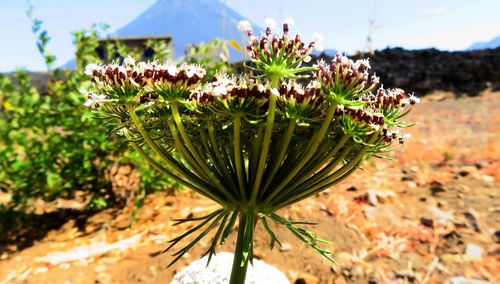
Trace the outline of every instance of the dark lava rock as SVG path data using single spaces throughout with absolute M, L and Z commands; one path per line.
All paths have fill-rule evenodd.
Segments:
M 475 96 L 489 87 L 493 91 L 500 91 L 500 48 L 471 51 L 449 52 L 435 49 L 407 50 L 400 48 L 390 48 L 374 52 L 374 55 L 366 54 L 362 57 L 369 58 L 372 69 L 380 78 L 386 88 L 398 87 L 410 92 L 415 92 L 417 96 L 422 96 L 436 90 L 453 92 L 457 94 L 463 94 Z M 332 57 L 321 55 L 319 56 L 327 62 L 331 61 Z M 360 57 L 354 55 L 351 59 L 355 60 Z M 313 57 L 312 63 L 316 62 Z

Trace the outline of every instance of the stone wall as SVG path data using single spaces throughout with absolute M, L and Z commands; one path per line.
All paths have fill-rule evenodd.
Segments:
M 459 95 L 466 95 L 475 96 L 489 87 L 494 91 L 500 90 L 500 48 L 462 52 L 448 52 L 432 49 L 414 50 L 410 51 L 399 48 L 393 48 L 377 51 L 372 55 L 367 54 L 363 58 L 369 58 L 372 69 L 381 79 L 385 87 L 398 87 L 410 92 L 414 92 L 419 96 L 424 96 L 433 91 L 449 91 Z M 328 62 L 332 58 L 327 56 L 319 56 Z M 315 62 L 314 58 L 311 62 Z

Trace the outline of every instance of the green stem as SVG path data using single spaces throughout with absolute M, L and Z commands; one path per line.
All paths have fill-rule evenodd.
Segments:
M 220 177 L 222 183 L 224 181 L 224 185 L 221 189 L 223 193 L 232 203 L 232 204 L 236 205 L 237 201 L 235 196 L 227 190 L 235 187 L 232 179 L 224 179 L 228 176 L 224 174 L 228 170 L 223 168 L 225 164 L 217 164 L 220 160 L 214 156 L 213 149 L 209 144 L 209 140 L 204 130 L 200 129 L 199 131 L 202 142 L 206 151 L 207 159 L 211 161 L 213 167 L 216 172 L 218 177 Z
M 241 201 L 245 203 L 247 199 L 247 194 L 245 188 L 246 188 L 245 184 L 245 176 L 244 163 L 242 158 L 241 141 L 241 115 L 237 113 L 234 117 L 233 145 L 234 149 L 234 162 L 238 179 L 239 190 L 241 198 Z
M 294 200 L 295 196 L 303 196 L 310 193 L 312 187 L 318 183 L 318 180 L 324 180 L 328 178 L 331 173 L 335 168 L 349 153 L 353 147 L 353 145 L 349 145 L 334 161 L 324 167 L 321 171 L 303 182 L 303 183 L 295 185 L 293 188 L 285 190 L 278 196 L 273 200 L 268 201 L 268 203 L 272 203 L 272 206 L 276 207 L 277 205 L 284 204 L 288 204 L 290 200 Z
M 304 166 L 313 156 L 319 146 L 325 135 L 333 119 L 336 106 L 334 103 L 329 108 L 324 121 L 314 140 L 311 146 L 300 159 L 299 163 L 292 169 L 288 172 L 285 179 L 276 187 L 266 199 L 268 201 L 273 199 L 276 195 L 280 193 L 282 189 L 286 187 L 289 183 Z
M 175 171 L 180 175 L 191 181 L 197 185 L 200 189 L 204 189 L 205 195 L 206 197 L 208 195 L 211 199 L 220 204 L 224 204 L 224 201 L 220 198 L 212 193 L 214 191 L 212 186 L 197 176 L 177 162 L 175 159 L 167 155 L 164 150 L 159 147 L 157 143 L 153 140 L 149 134 L 145 129 L 140 119 L 135 112 L 134 106 L 134 102 L 132 101 L 125 104 L 131 118 L 137 129 L 146 142 L 162 160 L 170 166 Z
M 184 128 L 180 115 L 178 107 L 178 102 L 172 102 L 171 105 L 172 113 L 177 129 L 183 140 L 185 144 L 185 148 L 190 151 L 186 152 L 188 158 L 193 158 L 192 162 L 194 167 L 200 167 L 205 176 L 213 181 L 214 185 L 222 190 L 225 187 L 220 183 L 220 179 L 217 177 L 215 177 L 213 170 L 210 169 L 205 159 L 201 158 L 197 150 L 193 145 L 191 141 Z
M 128 140 L 129 140 L 131 145 L 138 154 L 148 163 L 156 169 L 160 171 L 162 173 L 175 180 L 175 181 L 185 185 L 194 190 L 204 195 L 203 191 L 194 184 L 184 179 L 179 176 L 174 174 L 170 171 L 161 165 L 146 154 L 137 143 L 131 141 L 132 139 L 131 135 L 130 134 L 127 129 L 124 129 L 123 132 Z
M 327 174 L 332 171 L 341 160 L 336 158 L 335 162 L 329 164 L 325 166 L 338 152 L 346 143 L 351 137 L 350 135 L 344 134 L 339 142 L 335 146 L 335 147 L 328 152 L 328 154 L 318 161 L 314 161 L 312 168 L 306 166 L 304 168 L 307 172 L 299 172 L 296 177 L 296 178 L 291 181 L 292 186 L 289 189 L 289 191 L 305 182 L 305 181 L 310 182 L 312 178 L 312 180 L 316 179 L 316 176 L 321 176 L 321 173 L 325 173 Z M 322 168 L 320 172 L 316 172 L 321 168 Z M 350 147 L 347 151 L 346 155 L 350 149 Z
M 252 256 L 253 231 L 255 224 L 254 218 L 255 212 L 241 211 L 239 218 L 239 225 L 237 238 L 233 262 L 230 279 L 230 284 L 244 284 L 247 272 L 248 264 Z
M 315 182 L 316 183 L 310 185 L 310 188 L 295 196 L 282 204 L 280 204 L 279 208 L 282 208 L 297 202 L 311 196 L 328 187 L 329 187 L 346 178 L 346 174 L 350 174 L 353 173 L 355 168 L 358 167 L 365 157 L 365 156 L 368 151 L 372 146 L 371 144 L 378 138 L 379 133 L 377 132 L 371 135 L 372 136 L 367 144 L 358 152 L 354 158 L 347 163 L 332 174 L 319 181 Z
M 271 93 L 269 100 L 269 109 L 268 109 L 266 125 L 263 142 L 262 143 L 262 150 L 260 156 L 259 162 L 256 175 L 253 186 L 250 202 L 250 204 L 255 204 L 257 197 L 258 196 L 263 175 L 266 168 L 267 155 L 268 155 L 271 142 L 273 127 L 274 129 L 275 112 L 277 100 L 277 95 Z M 279 77 L 275 78 L 272 78 L 271 84 L 271 88 L 275 88 L 278 87 L 280 79 Z
M 238 191 L 236 189 L 236 184 L 233 180 L 233 174 L 231 174 L 235 172 L 234 166 L 228 156 L 224 148 L 222 153 L 221 148 L 218 140 L 216 136 L 214 124 L 212 119 L 207 121 L 207 126 L 210 139 L 212 147 L 219 162 L 221 166 L 221 169 L 226 178 L 231 185 L 231 189 L 235 190 L 234 194 L 238 194 Z M 232 195 L 237 199 L 242 200 L 236 195 Z
M 271 171 L 269 175 L 266 175 L 266 182 L 261 193 L 260 198 L 265 193 L 273 180 L 280 167 L 283 163 L 283 160 L 287 152 L 296 125 L 296 121 L 292 118 L 289 122 L 285 135 L 282 140 L 280 144 L 279 152 L 275 159 L 273 156 L 270 168 Z

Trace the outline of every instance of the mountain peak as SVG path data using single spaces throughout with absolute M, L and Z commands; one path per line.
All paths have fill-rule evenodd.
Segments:
M 190 44 L 198 44 L 202 42 L 206 43 L 212 39 L 217 38 L 231 39 L 241 42 L 241 33 L 235 28 L 238 22 L 246 19 L 238 13 L 218 0 L 158 0 L 157 2 L 131 22 L 125 26 L 117 30 L 116 35 L 122 36 L 171 35 L 173 40 L 174 52 L 176 57 L 183 55 L 186 47 Z M 237 60 L 241 60 L 243 57 L 241 53 L 235 51 L 231 51 L 231 61 Z
M 499 35 L 487 42 L 479 42 L 472 44 L 469 48 L 465 49 L 469 51 L 473 50 L 488 49 L 493 49 L 499 47 L 500 47 L 500 35 Z

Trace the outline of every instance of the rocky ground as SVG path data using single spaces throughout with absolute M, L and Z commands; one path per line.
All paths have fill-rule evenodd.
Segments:
M 255 256 L 283 271 L 292 283 L 444 283 L 452 278 L 456 283 L 484 283 L 480 282 L 457 282 L 459 276 L 497 284 L 500 280 L 500 94 L 486 91 L 473 98 L 457 98 L 452 94 L 440 92 L 426 96 L 421 104 L 414 108 L 408 121 L 418 121 L 418 125 L 410 130 L 412 137 L 392 155 L 399 160 L 395 162 L 372 160 L 350 178 L 325 192 L 279 212 L 285 218 L 318 222 L 315 226 L 306 226 L 317 235 L 334 243 L 323 246 L 334 251 L 334 257 L 340 264 L 335 266 L 297 240 L 286 229 L 274 228 L 283 246 L 269 251 L 267 233 L 258 225 L 255 243 Z M 110 209 L 92 214 L 83 214 L 77 209 L 65 209 L 64 217 L 42 211 L 56 208 L 78 208 L 78 201 L 60 201 L 53 205 L 35 204 L 37 217 L 22 231 L 12 235 L 0 237 L 0 283 L 168 283 L 181 268 L 201 257 L 210 243 L 210 236 L 203 240 L 173 266 L 166 268 L 173 259 L 170 252 L 162 253 L 167 241 L 187 230 L 189 225 L 172 226 L 173 219 L 200 215 L 214 209 L 216 205 L 186 190 L 147 197 L 144 205 L 136 214 L 138 222 L 133 222 L 131 211 Z M 234 246 L 234 235 L 219 251 L 231 251 Z

